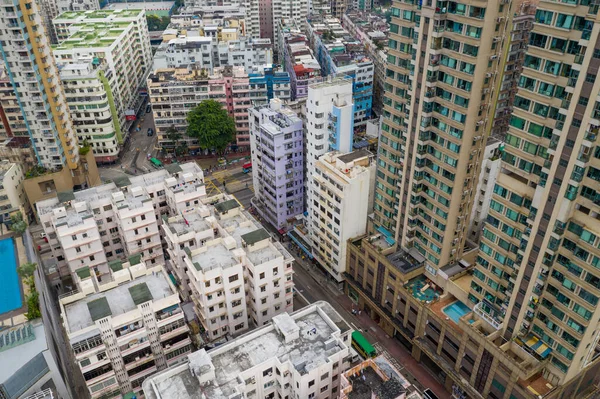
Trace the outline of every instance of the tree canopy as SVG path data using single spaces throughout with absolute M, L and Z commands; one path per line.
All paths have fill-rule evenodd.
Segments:
M 17 274 L 23 278 L 27 278 L 32 276 L 34 272 L 37 267 L 37 263 L 25 263 L 17 267 Z
M 222 107 L 221 103 L 214 100 L 207 100 L 200 103 L 193 109 L 189 113 L 187 117 L 187 135 L 198 140 L 200 148 L 212 150 L 214 149 L 221 153 L 235 138 L 236 129 L 234 119 L 228 115 L 227 111 Z
M 23 216 L 21 212 L 17 212 L 17 213 L 12 215 L 11 218 L 11 222 L 10 229 L 18 235 L 21 235 L 26 231 L 27 227 L 27 223 L 23 220 Z

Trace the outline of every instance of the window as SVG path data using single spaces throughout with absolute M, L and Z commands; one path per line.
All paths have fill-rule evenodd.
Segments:
M 240 277 L 236 274 L 237 275 L 233 275 L 229 277 L 229 282 L 231 283 L 238 280 L 239 278 Z
M 264 279 L 265 277 L 265 272 L 261 272 L 263 273 L 260 273 L 259 277 L 260 279 Z
M 308 384 L 308 386 L 310 389 L 313 385 L 314 387 L 315 381 L 316 380 L 311 380 Z

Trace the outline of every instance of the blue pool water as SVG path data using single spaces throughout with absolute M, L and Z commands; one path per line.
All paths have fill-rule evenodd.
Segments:
M 457 301 L 443 308 L 443 312 L 454 321 L 454 322 L 458 324 L 460 318 L 471 311 L 469 307 L 459 301 Z
M 17 266 L 15 250 L 13 241 L 10 237 L 9 239 L 0 240 L 0 310 L 0 314 L 20 308 L 22 304 L 19 282 L 19 278 L 17 272 Z

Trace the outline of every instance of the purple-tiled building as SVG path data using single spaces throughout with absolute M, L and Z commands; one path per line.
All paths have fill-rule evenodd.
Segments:
M 253 171 L 253 180 L 255 195 L 252 202 L 260 215 L 279 230 L 286 230 L 287 220 L 294 217 L 303 212 L 304 181 L 303 162 L 303 125 L 301 119 L 278 99 L 272 99 L 269 104 L 250 109 L 250 136 Z

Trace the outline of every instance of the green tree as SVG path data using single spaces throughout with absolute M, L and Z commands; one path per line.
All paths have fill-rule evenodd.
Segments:
M 20 236 L 26 231 L 27 227 L 27 223 L 23 220 L 23 216 L 21 212 L 17 212 L 17 213 L 11 216 L 11 221 L 10 230 L 11 230 L 16 234 Z
M 187 119 L 188 126 L 187 131 L 187 135 L 198 140 L 200 148 L 205 149 L 214 149 L 221 153 L 235 138 L 235 124 L 234 120 L 227 112 L 220 103 L 214 100 L 207 100 L 202 102 L 189 112 Z
M 173 125 L 170 127 L 165 131 L 167 139 L 172 142 L 172 145 L 174 149 L 178 146 L 179 142 L 182 138 L 182 134 L 178 132 L 178 131 Z
M 41 317 L 41 314 L 39 300 L 39 295 L 35 288 L 36 287 L 30 287 L 32 290 L 30 294 L 26 297 L 27 307 L 27 312 L 25 316 L 28 320 L 32 320 Z
M 25 263 L 17 267 L 17 274 L 23 278 L 27 278 L 33 276 L 33 274 L 37 267 L 37 263 Z

